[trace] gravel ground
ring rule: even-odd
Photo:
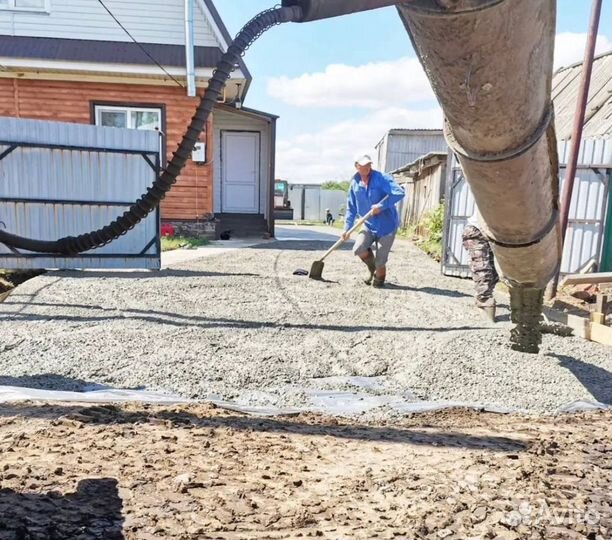
[[[32,386],[65,390],[82,390],[96,384],[167,391],[195,399],[216,397],[249,405],[280,407],[304,407],[330,400],[330,393],[355,392],[363,407],[378,406],[376,413],[388,418],[401,408],[397,403],[418,400],[449,400],[546,413],[578,399],[612,403],[612,355],[609,348],[579,339],[546,335],[539,355],[528,355],[512,351],[506,346],[510,327],[507,311],[501,310],[503,322],[493,325],[472,308],[472,282],[441,277],[438,266],[408,242],[398,242],[390,259],[389,288],[378,291],[360,283],[362,267],[346,249],[328,257],[324,273],[327,283],[292,275],[295,268],[307,268],[328,244],[313,242],[284,242],[268,244],[187,263],[158,273],[105,272],[49,273],[21,285],[0,307],[0,384]]]

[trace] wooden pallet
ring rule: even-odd
[[[589,284],[612,284],[612,272],[602,272],[600,273],[596,273],[574,274],[568,275],[564,278],[562,282],[562,286],[568,285]]]
[[[606,325],[605,321],[608,305],[608,296],[600,293],[597,298],[595,311],[590,314],[590,318],[564,313],[548,308],[544,308],[544,313],[547,318],[551,320],[562,324],[571,328],[576,336],[605,345],[612,346],[612,327]]]

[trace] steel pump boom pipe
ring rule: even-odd
[[[545,287],[557,270],[561,260],[562,246],[559,221],[558,162],[551,93],[556,6],[555,0],[414,0],[399,2],[367,0],[284,0],[283,5],[299,6],[303,13],[302,22],[367,10],[395,4],[444,113],[446,141],[459,160],[483,218],[483,232],[489,239],[504,280],[510,286],[512,318],[516,325],[512,332],[512,348],[527,352],[537,352],[541,341],[540,320]]]

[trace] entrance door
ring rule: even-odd
[[[251,132],[222,132],[222,212],[233,213],[259,213],[259,180],[260,174],[259,145],[259,133]]]

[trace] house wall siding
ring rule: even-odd
[[[166,156],[170,159],[192,117],[198,102],[198,98],[187,98],[182,88],[175,87],[40,81],[34,80],[0,79],[0,115],[27,118],[91,124],[91,103],[96,102],[145,105],[165,107]],[[164,200],[161,206],[162,219],[171,220],[197,219],[213,212],[211,164],[201,166],[188,161],[178,181]],[[202,135],[202,140],[206,140],[208,157],[213,155],[212,118],[207,125],[206,135]]]
[[[130,37],[121,29],[99,2],[92,0],[51,0],[51,13],[44,13],[9,11],[0,11],[0,35],[119,41],[131,41]],[[105,4],[134,37],[138,42],[184,45],[184,0],[105,0]],[[195,46],[219,46],[213,30],[196,3],[194,9]]]
[[[407,227],[419,224],[425,215],[435,210],[441,202],[441,190],[446,180],[446,161],[442,161],[427,168],[420,174],[410,181],[405,177],[400,174],[394,176],[396,181],[404,187],[405,191],[405,196],[401,203],[401,219],[402,227]]]

